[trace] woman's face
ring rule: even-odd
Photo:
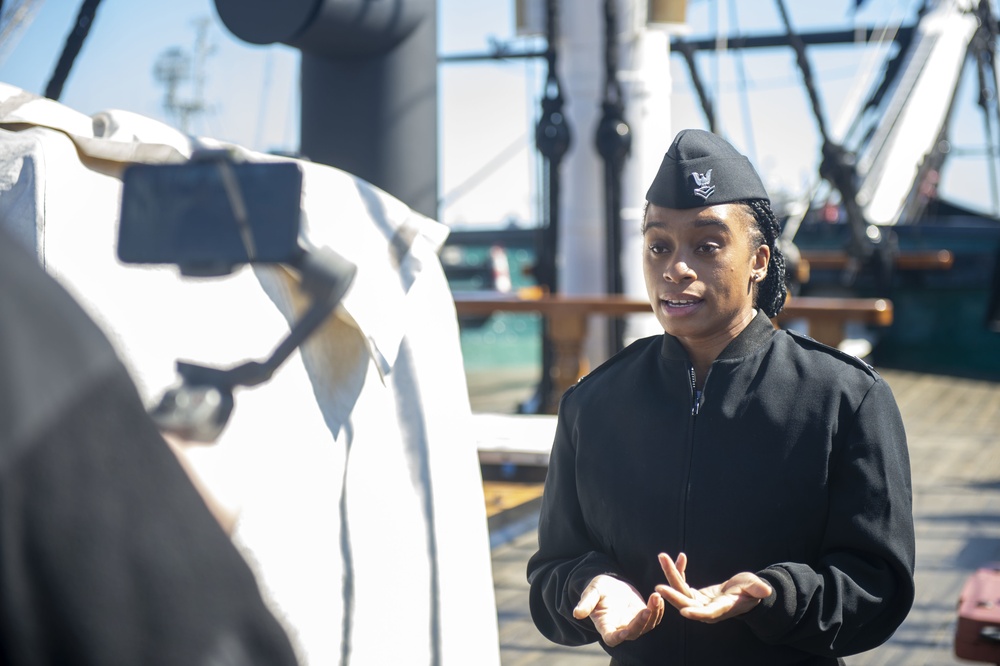
[[[757,223],[748,208],[740,204],[727,204],[691,209],[672,209],[648,204],[643,231],[643,269],[648,295],[658,320],[666,332],[687,342],[714,341],[723,338],[734,338],[743,328],[754,311],[754,284],[764,278],[770,256],[769,246],[750,242]]]

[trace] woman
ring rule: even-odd
[[[599,640],[616,664],[836,664],[840,658],[884,643],[904,619],[913,601],[914,542],[908,453],[899,411],[887,384],[866,363],[800,335],[775,330],[769,318],[778,314],[785,299],[783,259],[775,244],[778,230],[765,189],[750,162],[719,136],[689,129],[676,136],[648,192],[643,227],[643,267],[649,299],[666,334],[637,341],[573,386],[562,398],[539,524],[539,550],[528,563],[531,613],[538,629],[552,641],[575,646]]]

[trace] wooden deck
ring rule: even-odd
[[[964,579],[979,566],[1000,559],[1000,384],[996,383],[887,370],[882,372],[896,395],[908,432],[914,489],[914,513],[917,541],[916,600],[910,615],[892,639],[881,648],[847,659],[849,666],[942,666],[974,663],[954,658],[952,648],[958,598]],[[608,658],[598,647],[567,648],[550,643],[536,632],[527,610],[526,562],[536,547],[537,491],[527,487],[515,488],[523,500],[495,498],[506,491],[486,484],[494,503],[491,520],[492,554],[503,666],[607,666]]]

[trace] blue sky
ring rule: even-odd
[[[163,109],[164,88],[153,76],[154,63],[171,46],[193,52],[197,22],[205,17],[211,20],[209,34],[214,50],[206,60],[205,98],[210,108],[188,130],[260,150],[296,150],[298,143],[298,51],[282,45],[254,46],[234,38],[219,21],[213,0],[173,0],[166,2],[103,0],[89,35],[59,101],[87,115],[109,109],[125,109],[178,125],[178,120],[167,115]],[[509,186],[502,187],[508,196],[499,202],[482,187],[460,196],[446,214],[462,220],[498,220],[512,215],[521,219],[532,219],[534,202],[530,176],[535,154],[529,143],[533,96],[537,87],[531,73],[538,65],[523,62],[512,64],[444,67],[440,76],[442,151],[453,157],[442,161],[441,195],[465,191],[461,184],[503,150],[520,141],[522,149],[493,173],[492,181],[518,182],[513,198]],[[27,30],[20,31],[13,47],[0,48],[0,80],[42,95],[80,8],[79,0],[43,0]],[[513,2],[473,0],[441,0],[439,12],[441,52],[484,52],[490,37],[507,40],[514,36]]]
[[[296,114],[294,78],[287,75],[296,68],[297,52],[285,46],[258,47],[239,42],[228,35],[218,21],[212,0],[173,0],[164,3],[129,0],[103,0],[89,34],[59,101],[88,115],[105,109],[124,109],[169,121],[162,107],[164,89],[153,77],[154,62],[168,48],[178,46],[190,52],[194,46],[197,20],[207,17],[212,21],[210,35],[215,49],[206,62],[206,91],[211,108],[203,122],[191,128],[196,132],[251,145],[256,141],[258,121],[263,113],[268,130],[255,148],[284,147],[297,141],[297,125],[287,120]],[[15,46],[0,63],[0,80],[42,95],[81,5],[77,0],[43,0],[29,28],[21,33]],[[270,89],[265,91],[265,73],[270,71]],[[265,94],[269,100],[261,111]]]
[[[251,46],[232,37],[218,20],[212,0],[173,0],[166,2],[103,0],[90,34],[64,90],[61,102],[86,114],[117,107],[177,124],[162,109],[164,88],[153,77],[154,62],[170,47],[193,50],[198,20],[208,18],[212,52],[206,61],[205,97],[210,109],[190,130],[260,150],[295,150],[298,140],[298,53],[286,46]],[[502,63],[440,66],[442,220],[455,225],[496,225],[509,218],[532,222],[536,205],[536,157],[531,141],[544,69],[537,60]],[[795,193],[808,187],[817,169],[819,138],[790,49],[748,53],[742,58],[699,59],[700,72],[721,110],[722,132],[756,161],[769,187]],[[80,7],[80,0],[43,0],[29,28],[19,33],[16,44],[0,47],[0,81],[42,94]],[[486,51],[491,40],[514,40],[513,0],[439,0],[439,51],[445,53]],[[868,0],[856,15],[853,0],[786,0],[795,27],[803,31],[883,22],[889,17],[910,18],[917,0]],[[688,18],[691,34],[782,31],[773,0],[688,0]],[[834,126],[864,66],[863,51],[852,47],[826,47],[809,50],[830,126]],[[706,126],[681,58],[671,57],[674,92],[672,115],[674,128]],[[469,180],[499,155],[508,156],[480,185],[467,189]],[[565,0],[563,12],[575,5]]]

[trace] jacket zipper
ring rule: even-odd
[[[696,417],[700,412],[700,406],[704,399],[704,388],[699,395],[696,386],[696,375],[693,366],[689,366],[689,375],[691,390],[692,401],[691,416]],[[707,374],[706,376],[706,384],[707,382]]]
[[[689,364],[688,374],[690,382],[691,399],[692,403],[690,412],[691,420],[688,431],[688,439],[685,452],[687,460],[685,462],[684,492],[680,509],[680,536],[682,549],[686,541],[687,507],[690,495],[691,483],[690,478],[694,452],[694,431],[696,419],[699,409],[699,401],[697,396],[695,371],[693,366]]]
[[[693,365],[689,365],[689,375],[691,395],[691,421],[689,429],[688,455],[684,497],[681,519],[682,523],[681,534],[682,549],[686,546],[687,517],[691,491],[691,470],[693,463],[695,444],[694,430],[696,423],[696,418],[699,414],[701,401],[697,389],[696,374]],[[686,664],[687,623],[683,623],[681,629],[680,644],[681,662]]]

